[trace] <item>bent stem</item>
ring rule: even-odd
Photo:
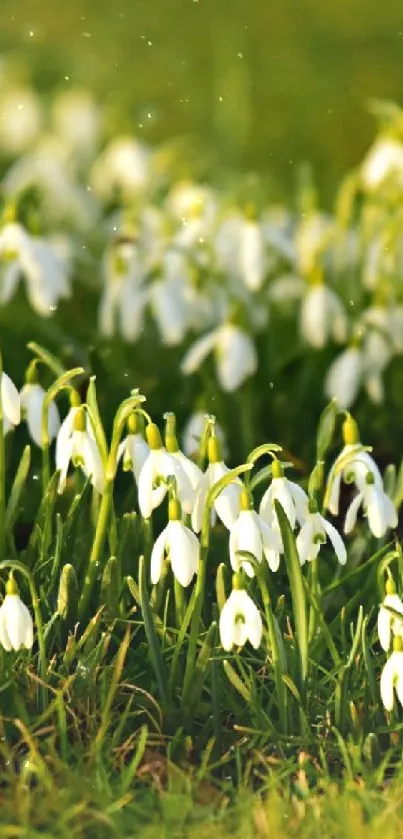
[[[33,577],[29,569],[17,560],[3,560],[0,564],[0,571],[7,569],[16,570],[25,575],[29,585],[37,632],[39,652],[40,672],[42,683],[40,687],[41,703],[41,711],[46,710],[48,703],[48,696],[46,684],[44,684],[47,672],[47,663],[45,642],[43,625],[37,592]]]

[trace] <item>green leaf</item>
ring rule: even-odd
[[[32,341],[27,344],[27,348],[37,356],[56,376],[61,376],[65,371],[64,367],[56,356],[55,356],[36,342]]]
[[[339,413],[336,400],[332,400],[325,408],[322,413],[319,421],[317,435],[317,461],[322,461],[325,457],[333,439],[338,413]]]
[[[12,529],[18,516],[19,506],[22,493],[25,488],[31,460],[31,450],[29,445],[27,445],[23,452],[11,490],[5,514],[5,525],[6,531]]]
[[[144,622],[144,626],[148,644],[150,658],[155,674],[161,698],[163,703],[166,707],[170,706],[170,701],[169,688],[165,668],[159,643],[154,624],[146,582],[144,557],[142,555],[139,562],[139,585],[141,604]]]
[[[224,670],[229,680],[233,686],[246,702],[250,705],[251,699],[251,694],[249,689],[241,679],[234,669],[228,661],[229,660],[224,660],[223,663]]]

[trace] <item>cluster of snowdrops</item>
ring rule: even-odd
[[[345,539],[355,529],[358,515],[362,515],[371,534],[380,541],[398,524],[398,503],[386,492],[384,479],[368,447],[362,445],[357,424],[349,412],[341,411],[333,400],[322,416],[323,454],[340,416],[344,443],[325,480],[323,460],[319,459],[309,479],[307,491],[285,474],[293,464],[281,459],[281,446],[265,442],[250,453],[243,465],[230,469],[224,461],[225,434],[212,415],[195,414],[191,416],[179,443],[174,413],[166,413],[164,437],[145,409],[145,397],[135,390],[118,408],[109,447],[91,394],[83,403],[73,383],[83,370],[63,371],[47,391],[40,385],[38,369],[45,356],[33,360],[27,369],[25,385],[19,391],[5,371],[1,375],[1,412],[2,466],[0,478],[4,483],[4,448],[14,427],[25,421],[32,442],[42,450],[44,493],[52,471],[50,464],[53,441],[58,494],[64,494],[69,473],[82,472],[93,488],[99,512],[93,546],[81,593],[79,614],[89,605],[112,507],[114,486],[118,468],[132,474],[136,486],[138,510],[151,538],[146,575],[154,586],[169,573],[177,593],[194,585],[199,598],[194,601],[194,611],[201,610],[206,581],[206,568],[211,534],[217,523],[228,532],[228,560],[232,570],[232,589],[230,595],[218,602],[220,642],[224,651],[240,650],[249,643],[258,650],[264,633],[272,631],[248,589],[256,576],[264,589],[263,566],[275,575],[284,560],[286,535],[293,534],[300,566],[313,566],[318,562],[348,563]],[[380,645],[389,654],[381,675],[380,692],[385,709],[392,712],[395,692],[403,705],[403,606],[388,568],[385,597],[378,614],[378,633]],[[34,627],[30,611],[20,598],[15,573],[25,573],[22,563],[4,560],[0,568],[11,568],[0,612],[0,641],[6,652],[34,646]],[[153,513],[167,501],[167,522],[155,539],[152,532]],[[39,650],[43,654],[40,608],[34,584],[31,580]],[[345,485],[354,490],[344,518],[340,518],[340,497]],[[69,394],[70,407],[62,422],[56,402],[64,391]],[[263,484],[264,490],[257,510],[254,505],[254,490]],[[4,518],[4,484],[0,499],[0,515]],[[256,466],[261,457],[270,462],[256,472]],[[329,513],[335,518],[342,533],[328,520]]]
[[[72,88],[49,97],[48,104],[29,86],[15,84],[5,68],[1,101],[0,138],[3,204],[0,225],[0,305],[7,306],[22,281],[32,308],[42,317],[50,317],[74,291],[74,283],[91,280],[99,290],[98,332],[107,340],[118,334],[127,342],[138,342],[153,320],[164,346],[183,346],[181,370],[184,375],[197,374],[211,353],[215,358],[217,380],[222,390],[233,393],[259,368],[257,342],[273,320],[296,323],[302,355],[333,345],[333,352],[323,385],[326,395],[349,409],[363,386],[372,401],[383,401],[383,374],[394,356],[403,354],[403,243],[401,232],[403,177],[402,114],[398,107],[383,102],[375,106],[382,128],[365,158],[341,185],[333,214],[322,211],[311,183],[302,186],[294,209],[268,203],[265,195],[247,185],[217,187],[184,176],[174,143],[152,148],[135,136],[108,134],[108,114],[87,90]]]

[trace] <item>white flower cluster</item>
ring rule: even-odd
[[[151,317],[165,346],[185,345],[181,369],[184,375],[194,374],[210,354],[214,355],[218,380],[223,390],[233,392],[258,369],[256,338],[270,328],[270,319],[278,319],[290,330],[296,324],[298,352],[320,351],[329,343],[345,345],[330,365],[324,384],[326,394],[348,409],[363,386],[372,401],[383,400],[383,373],[394,356],[403,353],[403,240],[401,236],[401,195],[403,188],[403,144],[391,131],[378,137],[363,162],[342,186],[334,214],[325,214],[302,194],[300,217],[279,206],[262,205],[261,199],[235,202],[228,192],[189,180],[174,179],[175,164],[168,148],[151,148],[133,136],[117,136],[105,143],[105,119],[102,110],[87,90],[73,89],[56,96],[47,113],[34,90],[11,83],[2,96],[0,143],[5,159],[3,182],[5,208],[0,227],[0,303],[7,304],[23,278],[31,306],[42,316],[50,315],[71,292],[74,269],[83,247],[94,256],[100,283],[99,330],[106,339],[117,333],[127,341],[139,341]]]

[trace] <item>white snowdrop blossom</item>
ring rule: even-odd
[[[342,302],[336,293],[323,283],[310,285],[302,301],[300,313],[300,325],[301,333],[305,341],[316,349],[321,349],[332,339],[340,344],[347,338],[347,319],[345,310]]]
[[[117,331],[127,342],[134,342],[140,337],[144,323],[145,309],[149,300],[149,292],[144,285],[145,277],[138,248],[134,242],[126,241],[116,242],[107,248],[103,261],[103,269],[104,285],[99,307],[99,328],[102,335],[110,339]]]
[[[403,603],[396,591],[393,581],[389,580],[386,584],[386,594],[378,614],[378,635],[380,644],[384,651],[389,652],[393,637],[397,635],[403,636]],[[394,613],[398,613],[402,617],[400,618]]]
[[[242,589],[234,588],[222,609],[219,621],[219,628],[221,644],[226,651],[231,651],[234,646],[240,648],[244,646],[248,640],[255,649],[261,645],[263,628],[261,614],[250,596]]]
[[[124,471],[132,471],[137,483],[141,470],[149,454],[150,449],[141,431],[140,423],[137,415],[134,412],[129,418],[127,424],[128,434],[119,445],[117,458],[118,462],[122,459]]]
[[[257,353],[251,337],[239,327],[231,323],[227,323],[204,336],[195,342],[184,357],[181,366],[182,373],[186,375],[192,374],[197,370],[208,355],[214,350],[216,358],[218,380],[224,391],[229,392],[236,391],[248,377],[254,374],[257,368]]]
[[[146,145],[132,137],[122,136],[114,139],[98,158],[93,167],[91,175],[91,183],[96,194],[104,201],[119,195],[123,200],[128,200],[144,192],[150,181],[151,173],[151,161],[150,152]]]
[[[201,440],[206,428],[206,423],[209,419],[209,415],[201,411],[196,411],[188,420],[182,433],[182,448],[187,457],[192,457],[198,454]],[[228,450],[225,433],[221,426],[215,420],[214,425],[214,432],[219,440],[224,458],[228,457]]]
[[[185,512],[190,514],[193,509],[195,493],[188,476],[179,461],[170,454],[162,444],[160,433],[156,425],[151,422],[146,429],[146,435],[149,448],[149,452],[140,471],[138,481],[138,497],[140,512],[143,518],[149,518],[153,510],[161,504],[168,490],[167,480],[170,476],[175,479],[178,498]]]
[[[394,648],[381,673],[380,686],[380,691],[382,702],[386,711],[391,712],[394,706],[394,692],[395,690],[400,703],[403,707],[403,642],[401,637],[396,636],[393,643]]]
[[[6,651],[17,651],[24,647],[28,649],[32,648],[33,642],[33,623],[31,615],[28,609],[19,596],[17,584],[11,574],[6,585],[6,594],[3,602],[0,608],[0,642]]]
[[[355,497],[352,501],[347,511],[344,528],[345,534],[349,534],[354,529],[359,509],[362,506],[367,519],[371,532],[378,538],[382,538],[389,528],[393,528],[397,527],[398,521],[398,515],[395,507],[392,501],[382,488],[375,485],[373,477],[370,473],[367,478],[367,483]]]
[[[22,276],[26,282],[27,294],[32,307],[42,316],[49,316],[55,309],[60,299],[68,297],[70,293],[70,269],[68,260],[62,258],[51,243],[38,237],[30,236],[24,228],[18,222],[9,222],[0,231],[0,303],[7,304],[16,291]]]
[[[90,479],[95,489],[102,495],[105,485],[105,470],[100,451],[93,430],[89,430],[91,421],[84,406],[71,408],[69,413],[60,428],[56,445],[56,468],[60,473],[58,492],[62,493],[65,489],[67,474],[70,463],[81,468],[85,476]]]
[[[331,364],[327,373],[324,387],[326,396],[330,399],[335,398],[341,408],[349,408],[355,400],[361,384],[364,365],[364,360],[361,350],[355,346],[351,346],[342,351]]]
[[[260,225],[258,221],[254,220],[245,219],[240,227],[239,236],[239,270],[246,287],[252,292],[256,292],[262,287],[265,276],[266,267],[265,252],[265,243],[263,233]]]
[[[199,541],[195,534],[181,522],[181,508],[179,502],[173,499],[169,503],[169,523],[155,541],[151,556],[151,581],[154,585],[160,580],[165,556],[169,557],[174,576],[183,587],[187,587],[197,572],[199,563],[200,549]]]
[[[347,555],[345,546],[343,541],[335,527],[328,522],[318,511],[316,502],[311,500],[309,503],[309,511],[306,519],[301,528],[296,540],[296,545],[300,560],[302,566],[306,561],[310,562],[316,559],[320,551],[322,545],[329,539],[332,545],[338,560],[341,565],[345,564],[347,560]]]
[[[46,392],[38,383],[33,382],[31,383],[27,382],[20,391],[20,399],[23,415],[26,420],[31,438],[39,447],[42,447],[42,422],[43,408]],[[54,401],[50,401],[48,408],[48,434],[49,442],[56,438],[60,427],[60,418],[58,409]]]
[[[277,533],[271,529],[259,514],[253,509],[247,491],[242,490],[240,498],[241,509],[237,518],[230,530],[229,550],[232,569],[237,572],[242,568],[249,577],[253,577],[255,573],[253,565],[242,553],[252,554],[256,562],[260,563],[264,555],[271,571],[277,571],[279,566],[281,546]]]
[[[221,449],[218,438],[214,435],[208,439],[208,455],[209,463],[205,473],[204,473],[197,489],[192,514],[192,529],[197,533],[201,530],[202,526],[207,497],[210,489],[230,471],[222,459]],[[237,480],[226,485],[214,500],[212,514],[213,522],[216,514],[227,529],[231,529],[238,517],[240,510],[240,496],[242,488],[241,482]]]
[[[4,372],[1,375],[1,398],[3,414],[3,429],[5,434],[12,428],[20,423],[21,415],[21,409],[20,396],[18,391],[10,377]]]
[[[72,149],[80,154],[90,155],[95,151],[99,138],[101,126],[101,112],[90,91],[84,88],[72,88],[59,94],[54,102],[53,111],[53,120],[56,131],[62,139],[70,145]]]
[[[341,485],[342,480],[349,484],[354,483],[359,491],[364,490],[367,484],[367,475],[372,475],[374,485],[382,490],[383,486],[382,477],[377,465],[369,452],[364,450],[359,438],[358,426],[350,413],[343,424],[344,447],[331,467],[327,482],[327,488],[325,496],[325,506],[333,515],[338,516]]]
[[[272,482],[262,497],[259,510],[261,517],[266,521],[270,528],[278,534],[281,546],[281,552],[283,552],[283,546],[280,529],[274,502],[278,501],[281,505],[293,530],[297,523],[303,526],[308,514],[308,497],[303,489],[297,484],[291,481],[284,476],[283,469],[279,461],[274,461],[272,468]]]
[[[391,137],[381,136],[375,142],[369,151],[363,162],[361,169],[361,177],[363,186],[370,192],[375,191],[381,187],[387,181],[393,179],[393,185],[398,184],[401,189],[403,186],[403,144],[399,141]]]
[[[0,130],[0,146],[3,153],[16,156],[26,151],[35,141],[38,137],[41,129],[42,115],[40,101],[36,94],[28,88],[16,87],[2,92],[1,99]]]

